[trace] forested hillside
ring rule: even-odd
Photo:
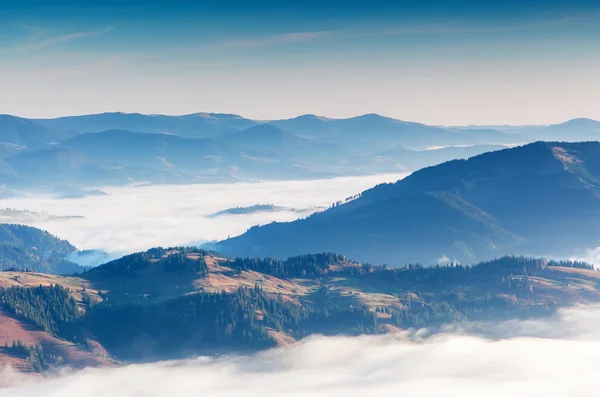
[[[29,270],[33,271],[60,274],[70,274],[83,271],[82,267],[64,258],[77,249],[68,242],[60,239],[45,231],[31,227],[13,224],[0,224],[0,270],[18,270],[22,271]]]
[[[316,333],[329,335],[342,334],[354,335],[393,332],[400,329],[428,327],[433,329],[444,324],[472,321],[497,321],[516,317],[527,318],[551,314],[558,308],[569,304],[600,301],[600,273],[584,262],[556,261],[525,257],[504,257],[472,266],[454,265],[424,267],[415,263],[397,268],[355,262],[341,255],[326,253],[303,255],[284,260],[241,258],[227,259],[199,248],[159,248],[123,257],[77,276],[60,277],[33,273],[0,272],[0,304],[10,314],[30,323],[37,329],[86,349],[90,346],[103,346],[113,358],[129,361],[152,360],[207,353],[253,351],[291,342]]]

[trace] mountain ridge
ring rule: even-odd
[[[591,219],[600,215],[598,188],[600,184],[600,142],[556,143],[537,142],[525,146],[486,153],[466,160],[455,160],[422,169],[393,184],[382,184],[363,192],[358,199],[294,222],[272,224],[249,229],[245,234],[217,243],[214,248],[228,254],[281,257],[308,250],[343,252],[360,260],[380,263],[433,262],[443,256],[455,257],[460,261],[483,260],[516,248],[530,252],[549,252],[570,256],[569,247],[583,249],[596,244],[600,229]],[[573,236],[565,240],[558,231],[562,227]]]

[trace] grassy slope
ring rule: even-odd
[[[243,286],[252,287],[258,284],[267,293],[281,296],[296,300],[308,297],[321,287],[325,286],[339,294],[340,299],[346,296],[350,297],[372,307],[379,306],[392,306],[403,299],[393,295],[400,289],[430,296],[434,301],[436,293],[443,292],[438,287],[424,284],[416,285],[393,283],[349,277],[334,277],[282,279],[253,271],[244,271],[237,275],[233,274],[226,258],[209,255],[204,257],[209,269],[209,274],[205,277],[194,273],[191,269],[170,273],[166,272],[158,265],[139,270],[135,278],[96,275],[92,273],[79,276],[64,276],[35,273],[9,272],[0,272],[0,287],[21,286],[34,286],[59,284],[69,289],[77,302],[82,305],[82,297],[84,293],[100,303],[107,296],[114,302],[139,301],[153,303],[201,292],[232,292]],[[556,299],[584,301],[600,298],[600,272],[576,268],[552,267],[529,275],[535,283],[536,299]],[[488,285],[458,283],[451,287],[475,295],[495,291]],[[187,257],[198,258],[198,253],[190,253]],[[353,266],[356,264],[348,263],[342,266]]]
[[[281,298],[299,303],[319,303],[318,293],[325,287],[329,291],[328,302],[340,305],[364,305],[374,310],[383,307],[400,311],[408,301],[425,303],[445,300],[448,292],[461,292],[469,296],[501,295],[505,293],[499,285],[473,282],[460,282],[444,287],[423,283],[393,282],[382,279],[368,279],[352,277],[331,277],[282,279],[252,271],[244,271],[237,275],[233,274],[227,258],[209,255],[204,257],[209,270],[208,276],[202,276],[189,269],[171,273],[165,272],[159,263],[138,271],[135,277],[106,276],[92,272],[79,276],[59,276],[34,273],[0,272],[0,287],[60,284],[71,291],[81,310],[85,310],[83,299],[84,293],[98,302],[108,298],[113,302],[140,302],[155,303],[189,294],[204,292],[232,292],[243,286],[252,287],[258,283],[265,292]],[[536,293],[517,297],[531,303],[551,301],[565,303],[600,302],[600,272],[575,268],[549,267],[536,271],[528,271]],[[3,332],[7,335],[19,335],[25,342],[34,344],[41,340],[67,357],[71,366],[86,363],[93,365],[110,365],[110,361],[41,332],[29,329],[22,323],[0,310],[0,345],[4,345]],[[284,334],[268,330],[272,337],[281,345],[292,343],[293,339]],[[385,322],[389,317],[389,313],[378,313],[382,328],[389,332],[397,331],[397,327]],[[199,253],[190,253],[188,257],[197,260]],[[358,266],[353,263],[345,263],[337,266]],[[8,357],[0,355],[0,362],[6,361]],[[516,281],[522,276],[515,276]]]

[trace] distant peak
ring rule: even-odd
[[[576,118],[567,121],[559,125],[580,126],[600,125],[600,122],[592,119],[586,118]]]
[[[283,131],[278,127],[269,123],[262,123],[257,125],[256,125],[249,128],[243,131]]]
[[[403,121],[389,117],[380,115],[375,113],[370,113],[366,114],[346,119],[349,120],[360,120],[373,122],[374,121],[398,122],[402,123]]]

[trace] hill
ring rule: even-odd
[[[466,159],[487,152],[504,149],[507,146],[499,145],[476,145],[472,146],[455,146],[436,148],[418,151],[406,149],[402,147],[396,147],[371,155],[365,155],[349,157],[344,165],[347,170],[353,168],[356,172],[360,171],[364,172],[381,173],[387,172],[391,169],[395,169],[405,171],[411,171],[457,159]]]
[[[301,136],[314,140],[337,143],[350,149],[354,149],[354,153],[374,152],[386,150],[399,145],[406,149],[421,150],[434,146],[444,146],[513,143],[515,138],[501,132],[490,129],[478,131],[466,131],[425,125],[420,123],[408,122],[374,114],[368,114],[346,119],[330,119],[309,115],[302,116],[292,119],[272,121],[272,124]]]
[[[294,341],[313,334],[376,334],[416,327],[436,328],[445,324],[469,321],[495,321],[511,318],[528,318],[550,314],[563,305],[598,302],[600,275],[590,265],[579,262],[558,262],[526,257],[506,257],[472,266],[445,266],[425,267],[412,265],[397,269],[357,263],[341,255],[324,253],[297,256],[282,260],[272,259],[226,258],[195,248],[156,248],[145,252],[125,256],[77,276],[57,276],[33,273],[0,272],[0,324],[20,322],[19,334],[24,342],[40,336],[54,338],[78,351],[78,357],[94,358],[91,365],[99,365],[99,357],[111,356],[122,361],[135,362],[223,352],[250,352]]]
[[[96,133],[108,130],[129,130],[143,133],[168,134],[191,138],[212,138],[242,130],[252,126],[257,123],[236,115],[208,113],[200,113],[178,116],[156,115],[147,115],[136,113],[116,113],[108,113],[35,120],[39,124],[56,129],[81,133]]]
[[[61,143],[61,147],[63,147],[83,153],[91,159],[113,165],[121,165],[131,167],[168,167],[168,164],[199,167],[210,162],[206,160],[206,156],[221,156],[227,153],[227,147],[219,143],[206,139],[188,139],[173,135],[142,133],[123,130],[110,130],[97,133],[90,133],[82,134]]]
[[[521,133],[525,132],[525,134],[533,139],[538,140],[542,139],[548,141],[552,140],[572,142],[581,141],[595,141],[600,140],[600,122],[595,120],[583,118],[578,118],[559,124],[546,126],[539,128],[524,128]]]
[[[562,124],[547,126],[527,126],[510,129],[502,127],[444,127],[404,121],[374,114],[368,114],[345,119],[336,119],[307,115],[285,120],[256,121],[229,114],[200,113],[178,116],[113,113],[32,120],[5,115],[0,118],[0,184],[16,188],[45,188],[55,185],[75,187],[90,187],[104,185],[119,185],[135,182],[180,184],[264,179],[268,180],[325,178],[339,176],[413,171],[419,168],[496,149],[501,145],[511,145],[540,140],[589,140],[598,138],[598,122],[587,119],[575,119]]]
[[[243,235],[217,243],[215,249],[233,255],[268,256],[283,257],[314,251],[345,252],[359,260],[393,264],[416,262],[430,263],[447,258],[463,262],[481,260],[512,252],[545,253],[566,256],[596,245],[600,234],[600,226],[595,220],[600,214],[599,188],[600,184],[600,143],[539,143],[487,153],[465,160],[457,160],[421,170],[394,184],[384,184],[364,192],[360,198],[299,221],[288,223],[276,223],[250,229]]]
[[[10,171],[4,172],[0,169],[0,181],[18,187],[49,187],[56,188],[60,186],[95,184],[122,184],[128,181],[125,173],[121,170],[108,167],[91,160],[81,152],[62,148],[55,148],[46,150],[26,151],[5,159],[6,164],[10,165]]]
[[[0,270],[14,269],[61,274],[68,274],[83,271],[82,267],[65,259],[70,254],[77,249],[68,242],[60,239],[47,232],[31,227],[15,224],[0,224]]]
[[[299,137],[294,134],[272,125],[268,124],[260,124],[246,130],[233,134],[225,136],[221,139],[224,143],[235,146],[246,153],[252,155],[278,158],[295,157],[299,155],[313,155],[320,149],[320,145]]]
[[[4,156],[28,149],[35,149],[48,148],[53,144],[68,138],[71,135],[62,131],[40,125],[30,120],[9,115],[0,115],[0,146],[4,152]]]
[[[189,139],[174,135],[141,133],[129,131],[115,130],[82,134],[61,143],[61,147],[84,154],[90,160],[110,170],[131,180],[151,181],[157,183],[184,183],[201,182],[208,178],[228,180],[261,178],[268,179],[304,178],[317,177],[330,174],[306,167],[298,166],[292,162],[293,153],[303,153],[311,158],[309,144],[302,144],[302,139],[270,126],[258,126],[220,139]]]

